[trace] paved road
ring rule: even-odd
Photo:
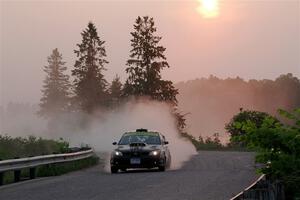
[[[102,171],[99,166],[57,177],[46,178],[0,187],[0,199],[4,200],[103,200],[177,200],[219,200],[228,199],[233,196],[252,183],[258,177],[255,173],[254,167],[254,157],[253,153],[243,152],[224,152],[202,151],[188,162],[180,169],[163,172],[151,171],[144,171],[115,174],[111,175]]]

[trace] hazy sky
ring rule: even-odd
[[[101,39],[106,41],[105,46],[107,51],[109,63],[105,74],[109,82],[116,73],[125,79],[125,64],[129,54],[130,46],[130,33],[133,29],[133,23],[138,15],[148,15],[154,17],[159,35],[163,37],[161,43],[167,48],[166,53],[171,68],[163,72],[164,77],[175,82],[203,77],[212,74],[223,78],[240,76],[246,79],[253,78],[259,79],[264,78],[272,79],[281,74],[290,72],[300,78],[300,0],[227,0],[220,2],[219,16],[214,18],[205,18],[196,10],[200,3],[196,0],[186,1],[69,1],[6,1],[0,0],[0,31],[1,37],[0,44],[0,105],[11,101],[37,103],[40,99],[42,82],[45,75],[42,69],[47,63],[47,57],[55,47],[62,53],[70,71],[75,61],[75,55],[73,51],[81,40],[81,33],[89,21],[93,21],[97,26]]]

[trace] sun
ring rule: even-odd
[[[204,18],[214,18],[218,16],[219,14],[219,0],[198,0],[200,4],[197,10]]]

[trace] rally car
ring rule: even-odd
[[[171,162],[171,158],[169,150],[167,145],[168,143],[165,138],[161,133],[152,131],[148,131],[147,129],[137,129],[136,131],[124,133],[119,142],[114,142],[113,145],[117,145],[117,148],[112,152],[111,157],[110,163],[111,169],[111,173],[117,173],[119,170],[124,171],[128,169],[137,168],[149,168],[147,169],[157,168],[161,171],[165,171],[165,169],[169,167]]]

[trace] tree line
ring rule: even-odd
[[[125,70],[128,76],[124,84],[120,82],[120,77],[116,76],[110,85],[103,74],[108,63],[104,40],[99,35],[96,26],[90,21],[87,26],[81,33],[82,38],[81,43],[77,44],[74,52],[76,56],[76,60],[71,72],[73,78],[73,82],[70,81],[70,77],[66,72],[67,68],[63,59],[62,55],[57,48],[53,50],[51,55],[48,58],[48,63],[44,68],[46,75],[44,82],[42,91],[43,95],[40,101],[40,109],[38,113],[42,116],[49,118],[61,113],[73,111],[82,111],[90,114],[99,109],[112,109],[132,98],[146,97],[152,100],[160,101],[169,103],[173,107],[177,117],[183,123],[183,116],[178,113],[176,109],[177,101],[176,96],[178,92],[171,81],[162,79],[161,72],[164,68],[170,67],[164,54],[166,48],[159,44],[162,38],[156,34],[156,29],[153,18],[147,16],[141,17],[139,16],[135,21],[131,35],[131,48]]]
[[[239,77],[222,79],[212,75],[207,78],[202,78],[178,83],[174,86],[179,89],[180,94],[178,96],[179,102],[183,101],[187,104],[192,104],[199,107],[205,107],[200,104],[196,105],[196,103],[203,102],[207,105],[212,105],[208,108],[211,109],[216,108],[220,110],[225,107],[224,105],[234,111],[231,115],[241,107],[246,108],[265,111],[274,114],[279,107],[289,110],[293,109],[296,107],[300,107],[300,78],[290,73],[279,75],[275,80],[264,79],[260,80],[255,79],[245,80]],[[212,100],[216,100],[213,103],[209,104]]]
[[[291,111],[295,108],[300,108],[300,78],[290,73],[287,74],[283,74],[272,80],[266,79],[254,79],[246,80],[239,77],[233,78],[227,78],[223,79],[215,76],[211,76],[207,78],[201,78],[175,84],[175,86],[179,92],[177,96],[179,104],[179,109],[191,113],[186,116],[190,133],[196,137],[200,135],[205,137],[210,136],[216,132],[220,133],[220,137],[224,138],[228,135],[226,130],[224,130],[224,124],[228,122],[242,107],[245,110],[254,110],[268,113],[273,115],[278,116],[277,109],[279,108]]]

